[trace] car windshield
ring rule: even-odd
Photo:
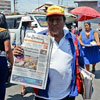
[[[41,27],[47,27],[46,16],[35,16],[36,21],[37,20]]]
[[[20,23],[21,17],[19,18],[6,18],[7,23],[8,25],[8,29],[18,29]]]

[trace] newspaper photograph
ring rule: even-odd
[[[51,37],[43,35],[30,33],[27,33],[24,39],[24,42],[22,46],[24,51],[23,55],[15,57],[14,64],[11,77],[11,83],[19,84],[28,86],[41,89],[45,89],[48,76],[48,72],[50,64],[50,60],[52,48],[53,42],[52,43],[53,39]]]

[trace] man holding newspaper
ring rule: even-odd
[[[75,100],[75,96],[79,95],[78,94],[75,78],[75,67],[76,55],[74,43],[76,40],[76,38],[74,34],[72,34],[67,30],[63,29],[65,22],[66,18],[65,20],[64,12],[63,8],[59,7],[60,6],[53,5],[48,8],[46,14],[46,18],[48,25],[48,30],[40,32],[40,34],[47,35],[53,38],[53,46],[51,55],[51,59],[49,68],[47,84],[46,83],[46,88],[45,90],[39,89],[34,89],[34,91],[36,95],[35,100],[49,100],[47,99],[54,100]],[[21,47],[16,47],[14,50],[14,55],[16,56],[22,54],[22,52],[23,52]],[[81,61],[79,61],[79,64],[82,64],[82,56],[79,54],[79,56]],[[79,53],[80,53],[81,46],[80,45],[78,41],[78,43]]]

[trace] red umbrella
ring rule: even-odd
[[[84,6],[80,6],[82,7],[78,7],[70,11],[72,14],[81,15],[83,15],[77,20],[80,21],[81,21],[95,18],[100,17],[100,13],[98,12],[94,9],[90,7]]]
[[[82,21],[92,19],[97,18],[97,17],[85,16],[84,15],[80,16],[77,20],[78,21]]]

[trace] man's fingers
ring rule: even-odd
[[[23,48],[21,46],[17,46],[16,48],[15,46],[14,53],[15,56],[23,54]]]

